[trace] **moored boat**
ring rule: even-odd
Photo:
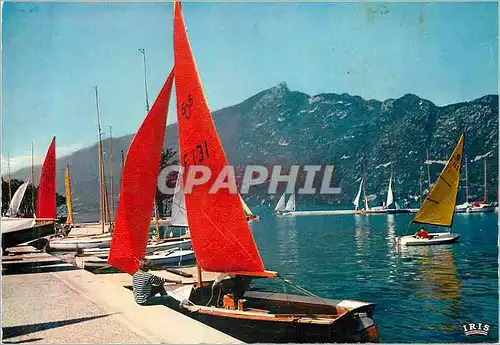
[[[332,301],[321,298],[284,280],[276,273],[265,269],[248,224],[239,196],[224,188],[210,193],[212,183],[228,163],[205,99],[187,36],[179,2],[174,2],[174,47],[177,112],[180,152],[185,154],[184,166],[187,170],[194,165],[203,165],[211,169],[212,175],[207,183],[194,186],[192,192],[185,195],[188,222],[198,269],[197,284],[177,286],[169,291],[171,307],[187,315],[246,342],[378,341],[378,330],[372,319],[374,304],[354,301]],[[115,267],[131,274],[138,270],[138,262],[143,256],[147,229],[145,225],[139,226],[142,217],[148,215],[154,197],[155,175],[159,161],[155,159],[160,151],[163,140],[165,118],[155,113],[154,106],[133,141],[145,140],[146,128],[154,132],[152,125],[156,122],[159,131],[158,140],[147,145],[130,145],[124,170],[124,176],[133,173],[136,164],[142,167],[142,211],[133,199],[128,196],[134,189],[134,182],[123,178],[131,185],[122,185],[118,218],[108,262]],[[301,291],[304,296],[297,294],[256,291],[251,285],[264,278],[280,279]],[[222,273],[212,284],[203,284],[200,270]],[[136,223],[133,228],[127,219],[133,215]],[[158,99],[166,97],[162,89]],[[136,237],[134,242],[130,241],[130,237]],[[146,174],[144,168],[150,167]]]
[[[56,210],[56,158],[55,137],[53,137],[42,166],[40,174],[40,182],[38,188],[38,192],[36,208],[36,217],[32,218],[17,218],[1,217],[2,245],[2,250],[6,250],[9,247],[27,242],[42,237],[47,236],[55,232]]]

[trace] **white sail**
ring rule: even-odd
[[[387,195],[386,207],[388,207],[392,204],[394,200],[393,200],[392,183],[392,174],[390,178],[389,185]]]
[[[353,202],[354,206],[355,204],[355,208],[357,211],[359,204],[359,202],[361,194],[363,182],[363,178],[360,183],[359,189],[357,194]]]
[[[277,211],[283,211],[285,207],[285,193],[283,193],[283,194],[280,198],[274,210]]]
[[[396,201],[395,204],[395,208],[396,210],[400,210],[401,208],[401,207]]]
[[[16,216],[19,209],[29,182],[28,180],[27,182],[23,183],[17,190],[13,196],[9,206],[9,208],[7,212],[7,216],[12,217]]]
[[[172,204],[171,222],[170,223],[171,226],[188,227],[187,215],[186,211],[184,194],[183,189],[182,175],[179,173],[177,180],[176,190],[173,197]]]
[[[296,194],[292,193],[288,201],[284,210],[285,211],[295,211],[295,195]]]

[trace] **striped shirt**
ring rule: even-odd
[[[144,305],[153,297],[152,290],[153,286],[160,286],[166,282],[165,279],[161,278],[150,273],[139,270],[133,276],[133,292],[135,300],[137,304]]]

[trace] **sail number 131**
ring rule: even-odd
[[[209,158],[209,153],[208,146],[206,140],[204,140],[203,143],[196,145],[196,147],[189,152],[184,153],[183,158],[183,164],[185,169],[187,169],[188,164],[193,165],[195,165],[204,161],[208,158]]]

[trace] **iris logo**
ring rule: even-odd
[[[474,335],[478,335],[487,336],[490,329],[490,325],[483,323],[470,323],[466,324],[462,324],[462,327],[464,331],[465,335],[470,336]]]

